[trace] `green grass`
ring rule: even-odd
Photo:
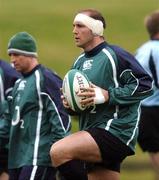
[[[9,58],[6,52],[9,38],[14,34],[20,31],[28,31],[37,38],[39,57],[39,61],[43,64],[55,70],[62,78],[72,64],[75,57],[80,53],[80,49],[76,48],[74,44],[72,32],[72,21],[76,11],[85,8],[95,8],[101,11],[106,18],[107,26],[105,33],[105,39],[109,42],[123,47],[132,53],[134,53],[137,47],[142,43],[149,39],[143,24],[143,19],[146,14],[159,7],[159,0],[81,0],[77,1],[73,0],[62,0],[58,1],[52,0],[26,0],[28,1],[20,0],[0,0],[0,57],[9,60]],[[140,179],[149,180],[153,180],[153,173],[151,168],[145,169],[143,162],[148,165],[148,156],[142,153],[138,146],[136,156],[130,157],[124,162],[121,173],[121,180],[136,180]],[[73,126],[75,132],[77,129],[77,122],[73,121]],[[136,168],[136,169],[132,167],[133,164]],[[140,165],[140,168],[137,166]]]
[[[140,146],[137,146],[136,151],[136,155],[134,156],[129,157],[123,162],[121,170],[121,180],[137,180],[141,179],[146,180],[154,180],[154,173],[149,161],[149,158],[147,153],[143,153],[139,147]]]

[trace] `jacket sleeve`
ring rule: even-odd
[[[146,71],[150,74],[154,81],[154,85],[159,89],[159,53],[158,46],[155,45],[155,43],[153,47],[150,43],[151,47],[147,46],[149,43],[149,42],[145,44],[140,47],[136,52],[135,56],[138,61]]]
[[[152,85],[152,79],[146,72],[132,55],[122,49],[117,48],[116,50],[115,48],[116,55],[118,62],[116,69],[117,73],[117,78],[116,76],[117,82],[114,87],[111,87],[108,89],[109,93],[109,104],[118,105],[132,104],[135,103],[139,102],[145,98],[153,94]]]
[[[67,129],[65,128],[65,124],[63,123],[63,119],[61,118],[63,118],[60,114],[59,110],[55,103],[50,97],[49,95],[47,96],[46,94],[45,99],[46,115],[46,117],[49,122],[51,126],[50,127],[50,133],[52,134],[51,137],[51,144],[61,139],[67,135],[69,134],[69,129]]]
[[[4,113],[0,115],[0,149],[5,147],[5,146],[9,141],[10,124],[11,123],[10,118],[10,116],[8,107],[8,103],[6,100],[5,102],[4,100],[3,105],[1,103],[1,106],[6,106],[5,107],[5,111],[2,112]]]
[[[51,131],[53,135],[52,137],[53,137],[52,141],[55,142],[60,139],[69,134],[70,133],[71,125],[70,118],[65,109],[62,103],[61,97],[61,93],[60,89],[62,86],[62,80],[57,75],[52,72],[48,71],[49,72],[45,73],[45,91],[46,91],[48,95],[48,99],[46,101],[47,111],[47,115],[51,124],[52,124],[52,128]]]

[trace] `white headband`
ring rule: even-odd
[[[101,36],[103,36],[103,32],[104,30],[102,21],[98,20],[95,19],[91,17],[81,13],[80,13],[76,15],[74,20],[74,24],[76,22],[80,22],[84,24],[86,26],[91,30],[92,30],[93,34]]]

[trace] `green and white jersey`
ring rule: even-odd
[[[65,111],[60,98],[61,94],[60,89],[62,85],[62,80],[54,73],[40,65],[38,65],[31,72],[27,74],[23,74],[23,77],[18,80],[15,85],[12,92],[12,96],[9,97],[10,103],[11,126],[10,130],[9,153],[9,169],[18,168],[24,166],[34,165],[43,166],[51,166],[51,161],[49,153],[51,145],[58,140],[64,137],[69,133],[70,125],[70,121],[68,116]]]
[[[72,68],[75,68],[80,70],[86,74],[91,82],[96,85],[104,89],[108,90],[109,94],[109,102],[104,104],[96,105],[82,112],[79,116],[80,129],[82,130],[91,128],[96,127],[103,128],[111,133],[119,139],[133,150],[135,146],[138,133],[138,127],[140,110],[139,109],[141,100],[148,96],[152,93],[152,80],[150,77],[143,69],[132,55],[120,48],[116,46],[111,46],[104,42],[99,45],[89,52],[86,52],[80,55],[75,62]]]

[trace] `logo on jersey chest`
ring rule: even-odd
[[[19,85],[17,89],[17,93],[16,100],[17,102],[20,101],[21,97],[21,93],[25,88],[26,84],[26,80],[22,80],[19,84]]]
[[[24,90],[26,84],[26,80],[22,80],[19,84],[17,91],[18,90]]]
[[[83,69],[81,70],[87,70],[92,68],[93,59],[89,59],[91,60],[86,60],[83,64]]]

